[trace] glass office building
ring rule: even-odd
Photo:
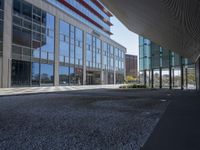
[[[139,60],[140,78],[140,82],[143,84],[147,85],[148,87],[155,88],[186,89],[194,89],[196,88],[195,75],[195,65],[188,59],[181,56],[170,50],[166,49],[147,39],[141,36],[139,38]]]
[[[112,25],[109,18],[113,15],[97,0],[84,0],[84,1],[68,0],[0,0],[0,83],[0,87],[32,86],[61,85],[110,84],[121,83],[124,81],[125,71],[125,57],[126,49],[121,45],[110,39],[111,34],[110,29]]]

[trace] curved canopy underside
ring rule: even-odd
[[[151,40],[165,48],[172,50],[176,52],[185,57],[189,58],[195,62],[200,54],[200,0],[101,0],[103,4],[107,6],[119,20],[123,22],[130,30]]]

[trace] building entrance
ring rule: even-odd
[[[86,81],[87,85],[96,85],[101,84],[101,72],[95,71],[89,71],[87,72]]]

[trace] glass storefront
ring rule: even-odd
[[[153,76],[154,80],[153,78],[154,82],[153,85],[154,83],[154,88],[160,88],[160,70],[156,69],[154,69],[153,72]]]
[[[37,86],[42,85],[40,86],[49,85],[53,85],[54,81],[53,69],[53,65],[49,64],[45,64],[33,63],[25,61],[16,60],[12,60],[12,77],[11,85],[14,86]]]
[[[169,69],[165,68],[163,68],[162,71],[162,88],[169,88],[170,84],[170,80]]]
[[[31,68],[31,63],[29,62],[24,61],[12,60],[12,78],[11,76],[12,80],[11,85],[14,86],[29,86],[30,84],[31,73],[30,75]]]
[[[157,88],[164,88],[183,89],[195,89],[196,85],[195,76],[195,68],[193,64],[186,58],[184,58],[177,54],[172,51],[165,49],[151,41],[140,36],[139,39],[139,44],[140,50],[139,48],[140,64],[140,82],[141,84],[145,84],[150,87]],[[150,74],[149,75],[147,70],[149,70]],[[148,81],[150,81],[150,84],[148,84]],[[153,78],[153,83],[152,81]]]
[[[101,84],[101,72],[95,71],[87,71],[86,76],[86,84],[89,85],[97,85]]]

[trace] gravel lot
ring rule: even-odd
[[[19,96],[0,97],[0,149],[3,150],[25,150],[34,149],[38,150],[43,149],[79,150],[98,150],[102,149],[109,150],[138,150],[144,144],[158,122],[161,116],[170,102],[170,96],[169,91],[145,90],[109,90],[102,89],[100,90],[94,90],[76,91],[56,93],[46,94],[39,94]],[[165,99],[169,101],[161,101],[161,99]]]

